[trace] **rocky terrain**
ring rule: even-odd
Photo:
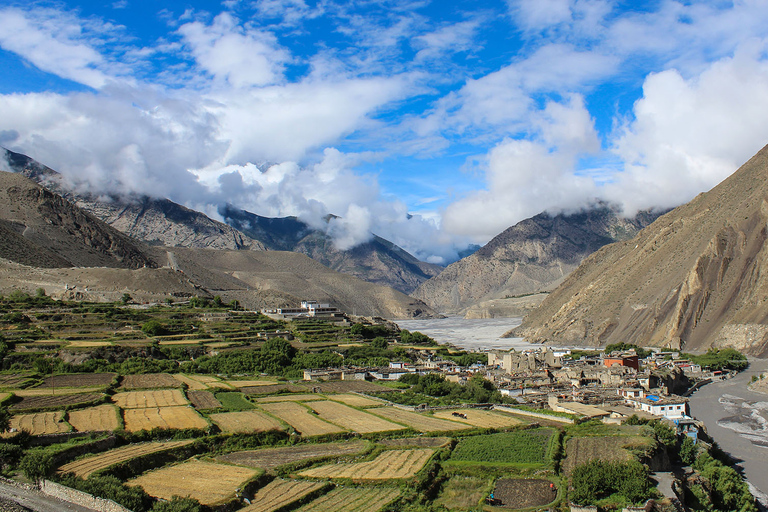
[[[551,215],[543,213],[508,228],[475,253],[446,267],[442,273],[419,286],[412,294],[444,314],[457,314],[475,318],[502,316],[521,316],[543,299],[539,293],[554,289],[575,269],[584,258],[606,244],[630,238],[656,218],[656,214],[643,212],[632,218],[624,218],[616,208],[600,203],[593,208],[578,213]]]
[[[730,346],[755,356],[768,355],[768,227],[768,146],[727,179],[710,191],[662,216],[632,239],[605,246],[589,257],[510,334],[542,342],[600,345],[622,341],[644,345],[680,348],[690,351],[700,351],[709,347]]]

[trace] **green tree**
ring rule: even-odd
[[[52,454],[44,452],[34,451],[26,454],[19,462],[19,468],[27,478],[34,482],[35,486],[39,486],[41,480],[45,478],[51,471],[53,464]]]
[[[132,302],[133,300],[132,296],[130,294],[126,293],[124,293],[121,298],[121,300],[122,304],[126,305]]]
[[[168,329],[158,321],[153,319],[148,321],[143,324],[141,328],[144,333],[150,336],[158,336],[163,335],[168,333]]]
[[[1,434],[9,430],[10,426],[10,422],[11,416],[6,407],[0,406],[0,434]]]
[[[377,337],[372,340],[371,345],[375,348],[382,350],[386,350],[387,349],[389,344],[388,343],[385,337]]]
[[[697,450],[694,442],[691,437],[686,435],[683,440],[679,452],[679,456],[683,463],[687,465],[691,465],[695,461],[696,455]]]
[[[152,512],[202,512],[202,505],[196,500],[192,498],[184,498],[177,496],[173,496],[171,500],[155,503],[152,509]]]

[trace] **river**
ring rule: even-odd
[[[524,342],[522,338],[502,338],[502,334],[521,324],[522,318],[467,319],[460,317],[449,317],[440,319],[410,320],[404,320],[396,321],[400,328],[420,332],[431,337],[441,344],[449,344],[468,351],[484,351],[497,349],[508,350],[512,348],[519,350],[541,346]]]
[[[745,476],[753,488],[753,493],[764,506],[768,507],[768,395],[751,391],[747,387],[753,375],[759,375],[768,368],[768,359],[752,359],[749,368],[729,380],[707,384],[692,394],[689,404],[692,416],[704,422],[708,432],[724,450],[740,461],[737,465],[743,468]]]

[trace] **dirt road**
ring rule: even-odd
[[[62,501],[33,490],[29,490],[0,481],[0,495],[6,500],[14,502],[26,508],[36,512],[99,512],[91,509]]]

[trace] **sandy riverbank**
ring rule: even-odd
[[[768,395],[751,391],[747,387],[753,375],[759,375],[768,368],[768,359],[751,360],[750,368],[729,380],[708,384],[696,391],[690,398],[690,409],[693,416],[704,422],[708,432],[725,451],[741,461],[739,465],[744,469],[744,474],[755,489],[755,494],[764,506],[768,507],[768,448]]]

